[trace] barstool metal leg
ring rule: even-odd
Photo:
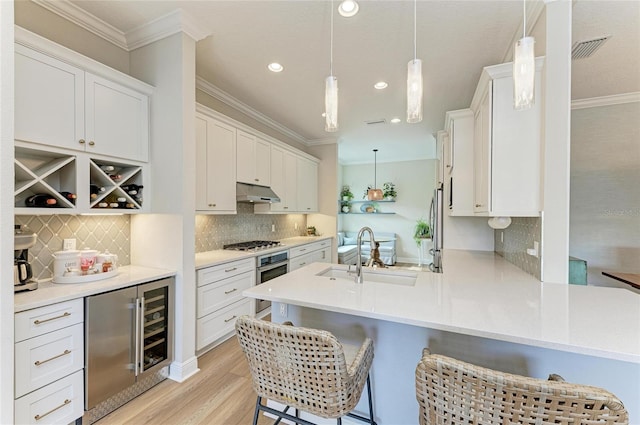
[[[257,398],[255,410],[254,415],[253,425],[257,425],[257,423],[259,415],[260,410],[261,398],[259,395]]]

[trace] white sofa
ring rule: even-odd
[[[347,231],[337,233],[337,242],[338,262],[341,264],[350,264],[355,265],[357,261],[356,255],[357,247],[357,232]],[[387,265],[394,265],[397,259],[396,250],[396,234],[387,232],[377,232],[374,230],[375,237],[381,239],[388,239],[388,242],[380,242],[379,253],[380,251],[380,259]],[[370,257],[369,234],[365,232],[362,242],[361,251],[362,249],[362,262],[365,263]]]

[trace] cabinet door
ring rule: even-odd
[[[217,121],[199,116],[196,120],[196,139],[197,143],[196,174],[196,209],[203,211],[236,212],[236,128]]]
[[[255,152],[256,138],[252,135],[239,130],[237,132],[237,143],[236,150],[237,154],[236,167],[236,181],[251,184],[258,184],[257,178],[255,175],[255,167],[256,159]]]
[[[297,191],[298,185],[298,175],[297,164],[298,160],[297,156],[290,152],[284,152],[284,159],[285,181],[285,192],[286,201],[283,207],[283,211],[297,211],[298,207]]]
[[[84,150],[84,145],[80,143],[84,136],[84,72],[70,65],[16,44],[15,53],[15,139],[78,150]]]
[[[474,125],[474,212],[488,212],[490,207],[490,186],[491,178],[490,174],[491,166],[491,151],[490,147],[491,139],[491,122],[492,118],[491,109],[491,102],[492,84],[490,81],[480,103],[479,110],[475,113]]]
[[[85,79],[86,129],[86,151],[141,161],[148,161],[149,131],[149,113],[147,96],[110,81],[91,74],[86,73]]]
[[[298,211],[305,213],[316,212],[318,203],[317,196],[318,191],[317,188],[317,164],[302,158],[298,158],[297,163],[297,178],[298,182],[297,193]]]
[[[288,210],[287,204],[288,198],[286,192],[285,161],[285,154],[284,150],[272,145],[270,154],[271,156],[271,189],[281,198],[279,203],[270,204],[269,207],[271,212],[280,212]]]
[[[264,140],[257,138],[255,145],[255,176],[256,184],[264,186],[270,186],[270,175],[271,165],[270,158],[271,144]]]
[[[314,251],[312,254],[312,262],[316,262],[329,263],[331,262],[331,247],[327,247],[322,249]]]

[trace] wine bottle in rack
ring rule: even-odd
[[[106,191],[105,187],[102,187],[95,184],[90,184],[90,199],[93,200],[97,199],[99,195],[105,192]]]
[[[53,207],[57,206],[57,199],[49,194],[45,194],[39,193],[41,194],[35,194],[25,199],[25,205],[28,207]]]
[[[75,205],[77,197],[77,195],[76,194],[71,192],[63,191],[64,192],[59,192],[62,196],[74,205]]]
[[[101,165],[100,167],[102,171],[103,171],[106,173],[112,173],[114,170],[115,172],[115,167],[112,165]]]

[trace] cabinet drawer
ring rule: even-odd
[[[310,253],[311,252],[329,247],[331,247],[331,240],[329,239],[311,243],[303,245],[290,249],[290,258],[293,258]]]
[[[21,342],[15,344],[15,396],[19,397],[53,382],[83,368],[84,360],[84,351],[83,324],[78,324]]]
[[[289,269],[291,271],[293,271],[303,267],[314,262],[314,255],[312,251],[303,255],[300,255],[290,260]]]
[[[254,272],[247,272],[206,285],[198,287],[197,292],[197,318],[200,318],[216,311],[241,299],[243,290],[254,286],[255,276]]]
[[[20,398],[15,401],[15,424],[68,424],[83,416],[84,410],[84,380],[82,370]]]
[[[197,271],[197,286],[202,286],[223,279],[246,272],[255,272],[255,263],[256,261],[254,257],[245,259],[210,267],[202,269]]]
[[[212,343],[234,330],[235,323],[236,319],[242,315],[247,315],[251,313],[251,303],[255,300],[249,299],[245,299],[197,320],[197,344],[196,349],[199,350]]]
[[[75,300],[54,304],[39,308],[20,312],[15,315],[15,336],[16,342],[18,342],[53,331],[67,327],[78,323],[82,323],[84,319],[84,312],[83,299],[80,298]]]

